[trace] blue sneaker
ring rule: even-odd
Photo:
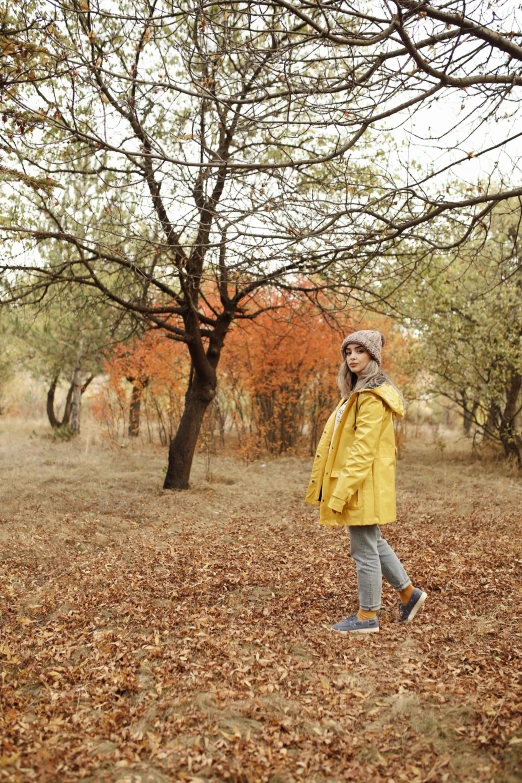
[[[379,632],[379,623],[377,618],[366,620],[358,620],[355,613],[344,620],[332,626],[331,629],[340,633],[370,633]]]
[[[427,597],[426,593],[419,589],[415,588],[407,604],[405,605],[399,602],[399,613],[401,622],[406,622],[411,621],[422,607]]]

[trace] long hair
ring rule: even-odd
[[[404,401],[402,393],[388,375],[389,374],[383,372],[379,364],[372,358],[364,370],[359,376],[351,371],[344,358],[339,370],[337,381],[342,398],[348,398],[351,393],[361,391],[366,388],[374,388],[386,382],[390,384],[399,394],[402,400]]]

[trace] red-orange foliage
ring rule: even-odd
[[[334,324],[309,303],[285,302],[279,294],[272,294],[270,304],[278,304],[278,309],[262,313],[256,320],[238,324],[228,337],[220,374],[222,394],[229,400],[230,412],[238,434],[241,448],[247,455],[254,455],[263,446],[272,452],[280,453],[293,449],[304,440],[313,454],[326,418],[339,397],[337,374],[341,359],[339,349],[343,336],[354,330],[364,328],[379,329],[387,339],[384,366],[401,385],[407,375],[407,344],[403,336],[390,319],[380,316],[364,319],[337,318]]]
[[[95,414],[104,422],[110,436],[116,439],[126,427],[129,414],[129,398],[139,401],[149,437],[153,440],[153,431],[157,430],[160,441],[165,445],[174,434],[183,410],[183,397],[188,383],[189,359],[185,346],[168,338],[157,332],[148,332],[143,337],[125,345],[117,345],[105,364],[107,382],[95,401]]]
[[[268,292],[255,304],[259,307],[273,307],[252,320],[244,320],[234,324],[227,338],[218,371],[218,396],[207,413],[201,440],[215,444],[214,429],[219,428],[223,442],[225,428],[235,429],[240,450],[247,459],[255,458],[263,448],[275,454],[294,450],[305,445],[310,454],[314,451],[326,418],[339,397],[336,378],[340,362],[339,346],[343,337],[351,331],[362,328],[377,328],[386,335],[387,343],[384,353],[384,366],[401,386],[407,379],[407,342],[390,319],[378,315],[363,319],[337,318],[335,323],[319,312],[311,303],[293,301],[277,292]],[[111,433],[124,428],[129,409],[130,380],[133,388],[131,402],[138,395],[143,404],[142,415],[150,434],[156,428],[163,444],[172,437],[182,412],[184,394],[188,383],[189,361],[186,347],[154,332],[126,346],[117,346],[106,365],[108,384],[96,410]]]
[[[282,306],[280,310],[262,313],[255,321],[247,321],[236,326],[229,336],[220,376],[222,390],[226,397],[230,397],[232,417],[236,426],[242,449],[249,453],[264,445],[269,451],[281,453],[296,447],[299,437],[306,433],[314,447],[325,409],[329,408],[335,399],[335,367],[338,355],[339,337],[320,315],[308,308],[298,311]]]

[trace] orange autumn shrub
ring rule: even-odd
[[[107,378],[93,404],[94,413],[103,424],[109,437],[114,440],[120,439],[131,424],[131,435],[144,430],[150,442],[157,438],[165,446],[174,435],[183,411],[184,395],[187,387],[189,371],[189,358],[185,345],[167,338],[159,332],[147,332],[144,336],[124,345],[116,345],[105,363],[104,370]]]
[[[230,416],[237,434],[239,449],[246,459],[253,459],[264,449],[274,453],[290,452],[304,446],[308,453],[314,453],[327,417],[338,400],[337,373],[341,359],[339,349],[343,337],[349,332],[365,328],[378,329],[387,337],[383,365],[400,387],[408,378],[407,341],[391,319],[375,315],[358,321],[337,317],[335,325],[309,303],[288,303],[278,294],[272,293],[268,304],[277,306],[276,310],[265,312],[252,321],[240,322],[231,330],[223,356],[220,377],[220,388],[229,405]]]
[[[257,319],[239,324],[230,332],[219,380],[225,397],[229,397],[230,409],[242,450],[248,454],[264,448],[273,453],[283,453],[296,448],[300,439],[307,433],[314,449],[322,411],[335,400],[335,377],[328,370],[334,365],[339,340],[321,316],[281,308],[276,314],[269,312],[262,313]]]

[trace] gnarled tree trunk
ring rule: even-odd
[[[47,393],[47,398],[46,409],[49,421],[51,425],[55,430],[69,425],[71,413],[71,406],[73,390],[73,385],[71,384],[67,394],[64,412],[61,420],[58,419],[55,413],[55,396],[57,384],[59,379],[59,375],[55,375]]]
[[[61,420],[57,418],[55,411],[55,394],[59,379],[59,373],[54,377],[47,393],[47,398],[46,409],[49,421],[53,429],[59,429],[70,425],[73,432],[79,432],[81,405],[81,397],[93,379],[94,375],[90,375],[85,382],[81,385],[79,370],[75,370],[72,381],[67,394],[63,416]],[[75,429],[73,422],[73,410],[78,429]],[[75,391],[79,398],[75,403],[74,397]],[[78,384],[74,383],[77,378]],[[73,407],[76,403],[76,409]]]
[[[213,331],[208,335],[209,341],[207,351],[203,347],[197,319],[191,311],[187,314],[185,322],[188,333],[193,335],[193,339],[189,342],[188,347],[191,357],[191,369],[188,388],[185,397],[185,407],[175,436],[169,446],[168,466],[164,484],[165,489],[183,490],[189,488],[189,478],[198,438],[205,413],[210,404],[216,395],[217,383],[216,369],[218,365],[225,338],[232,320],[232,312],[228,311],[217,317]]]
[[[197,442],[205,412],[215,396],[216,391],[211,384],[199,381],[195,377],[190,384],[185,396],[185,407],[176,434],[169,447],[169,458],[168,467],[163,488],[179,490],[189,488],[189,478]]]

